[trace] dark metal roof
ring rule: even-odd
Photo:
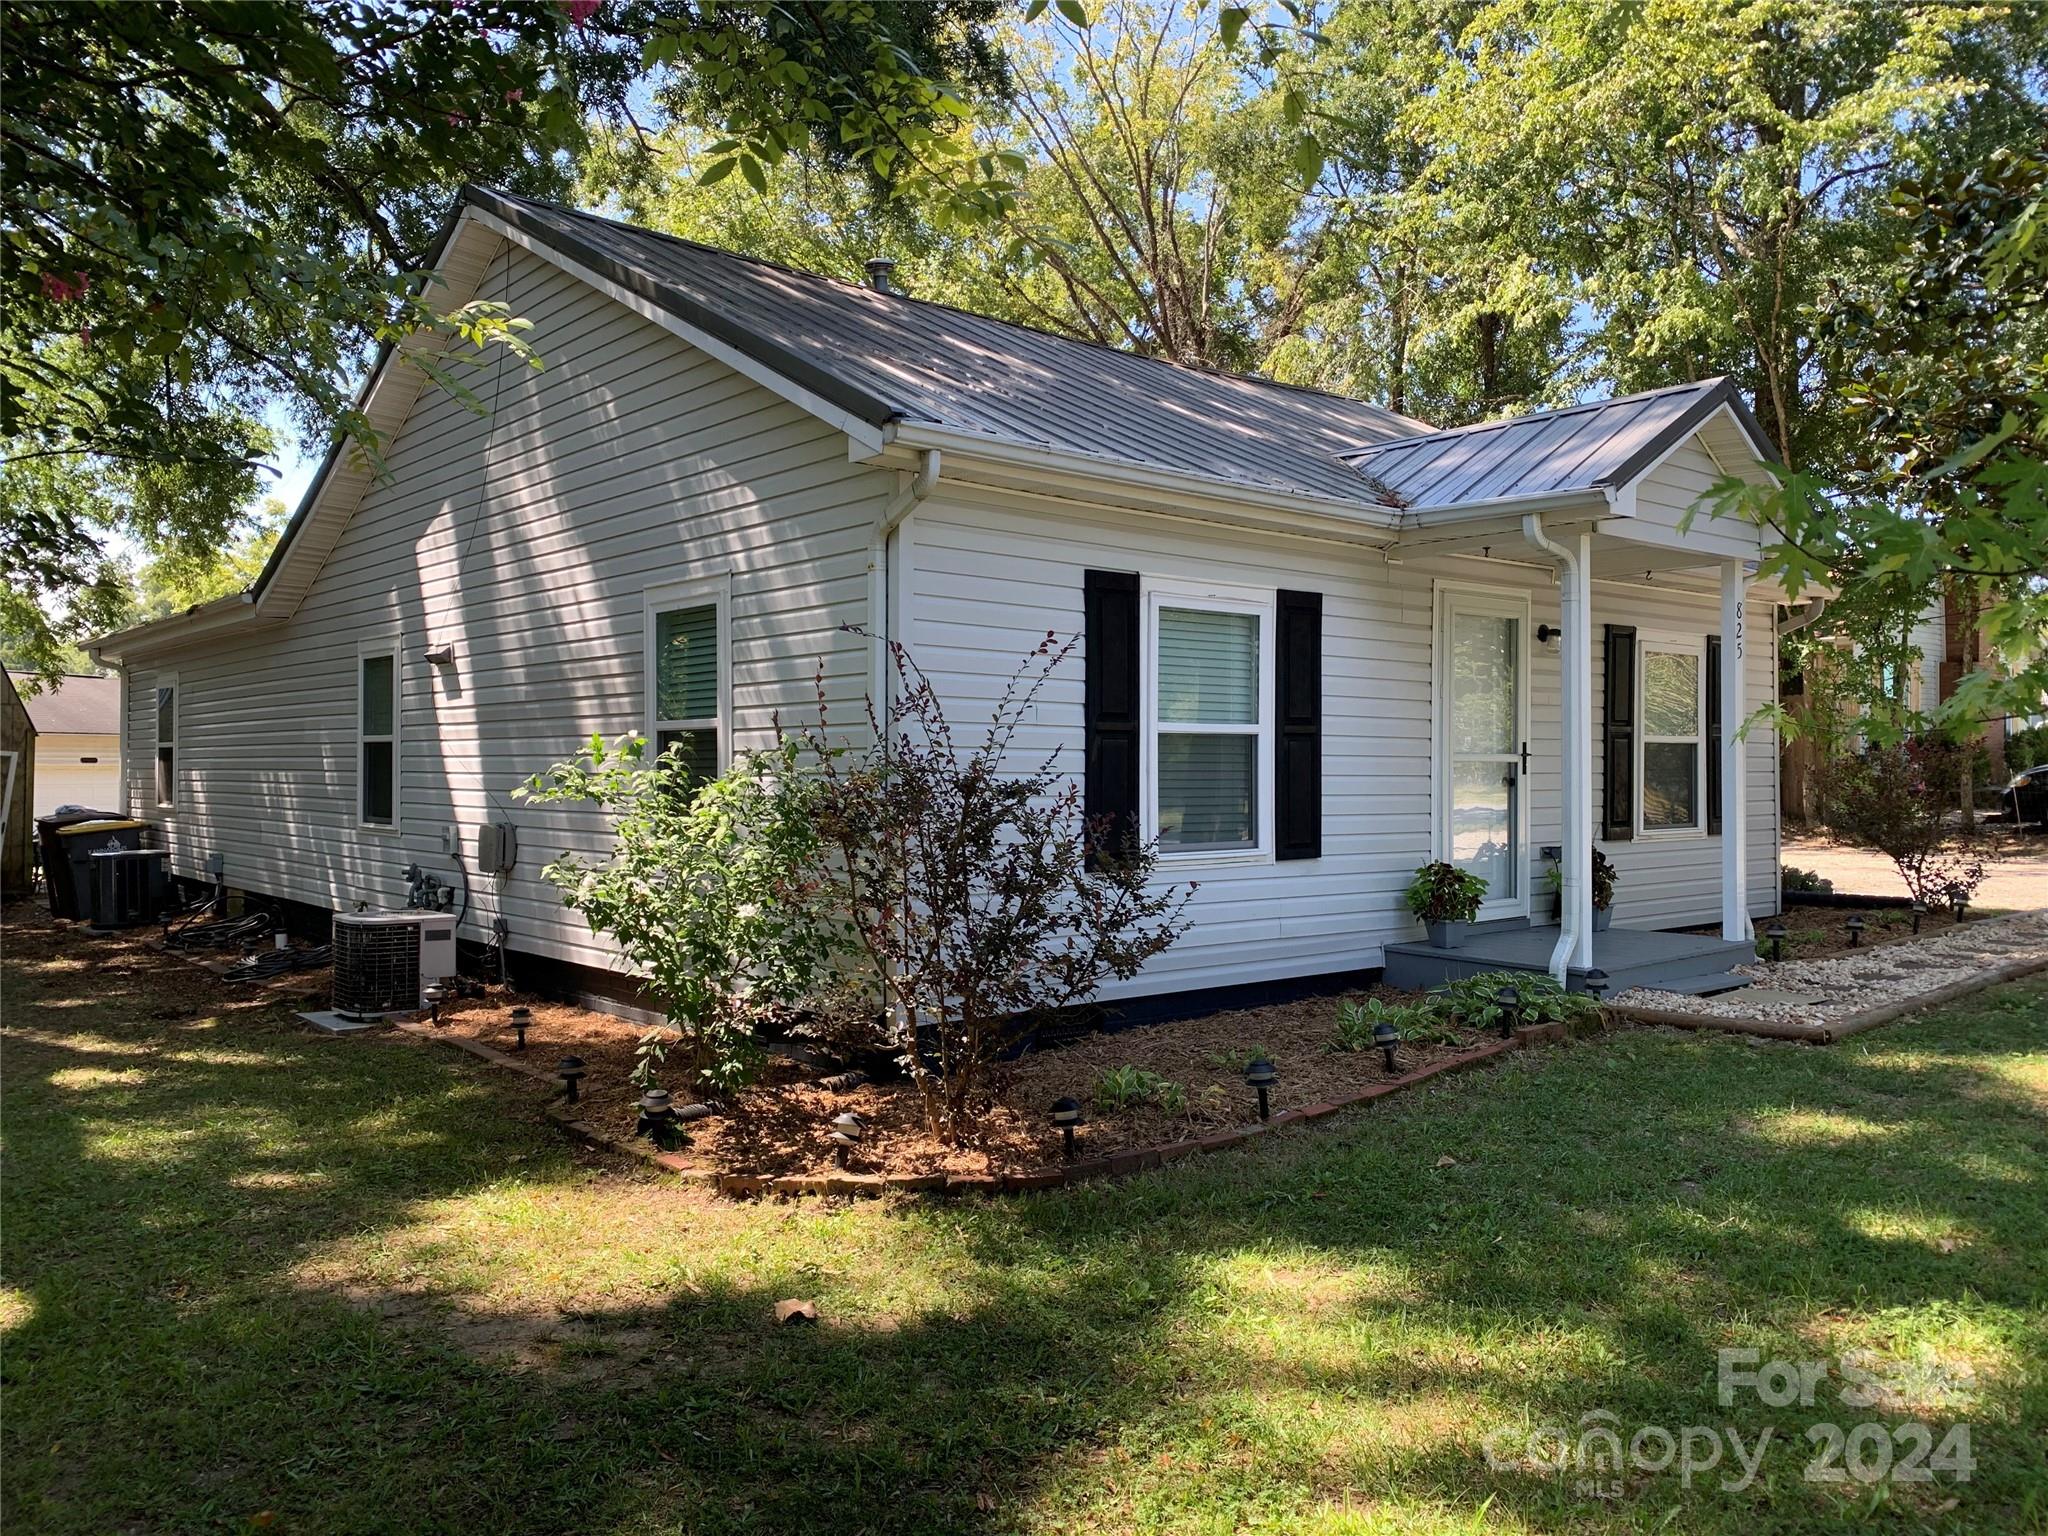
[[[538,201],[470,187],[467,200],[872,425],[915,420],[1016,443],[1046,445],[1281,491],[1372,502],[1382,499],[1371,480],[1341,460],[1361,445],[1414,434],[1418,424],[1376,405],[1263,380],[1185,367],[754,259]]]
[[[1726,378],[1717,379],[1377,444],[1346,455],[1346,461],[1382,484],[1404,508],[1419,511],[1515,496],[1582,491],[1622,486],[1725,405],[1731,409],[1759,450],[1772,457],[1768,439]]]

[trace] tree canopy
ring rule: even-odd
[[[480,348],[526,348],[519,317],[486,302],[443,313],[422,268],[456,185],[470,179],[604,207],[669,231],[857,279],[868,255],[889,254],[918,295],[1154,355],[1357,394],[1439,425],[1721,374],[1733,376],[1798,475],[1803,502],[1766,509],[1792,534],[1787,572],[1851,584],[1860,625],[1899,634],[1943,584],[1988,614],[1999,657],[2020,667],[2042,620],[2017,553],[2031,536],[2028,411],[2040,385],[2026,178],[2036,177],[2048,67],[2048,9],[1991,4],[1866,5],[1853,0],[1358,0],[1252,7],[1196,0],[721,3],[717,0],[262,0],[139,7],[22,2],[7,8],[0,158],[12,192],[0,351],[9,636],[75,637],[118,607],[113,562],[198,560],[243,538],[277,432],[362,431],[350,393],[373,352],[436,326],[459,345],[418,359],[455,393]]]
[[[489,345],[523,348],[520,319],[485,301],[446,311],[424,271],[456,188],[474,179],[541,196],[566,193],[593,124],[634,133],[648,109],[715,125],[731,142],[724,162],[756,182],[771,159],[801,150],[889,186],[915,180],[958,132],[969,94],[1003,88],[1001,59],[985,34],[997,0],[898,6],[863,0],[760,6],[704,0],[174,0],[152,5],[21,0],[0,10],[0,168],[9,189],[0,338],[0,429],[7,441],[4,625],[16,647],[42,653],[105,622],[122,539],[157,553],[195,554],[230,543],[281,420],[315,441],[343,431],[374,456],[378,442],[352,401],[373,351],[436,329],[458,340],[451,356],[420,346],[407,355],[460,395],[464,358]],[[948,178],[949,195],[1001,207],[1001,180],[969,173]]]

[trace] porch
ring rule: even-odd
[[[1609,927],[1596,936],[1597,968],[1607,975],[1611,995],[1637,986],[1697,996],[1748,986],[1747,979],[1730,973],[1732,967],[1755,959],[1754,943],[1707,935]],[[1550,973],[1561,930],[1557,923],[1504,922],[1480,926],[1458,948],[1440,948],[1425,942],[1385,944],[1384,982],[1396,988],[1423,990],[1486,971]],[[1584,991],[1589,967],[1569,965],[1566,982],[1571,991]]]
[[[1704,509],[1726,474],[1768,483],[1769,443],[1724,381],[1383,443],[1351,457],[1402,501],[1413,521],[1397,534],[1392,561],[1466,561],[1434,578],[1431,855],[1484,881],[1477,927],[1459,950],[1406,942],[1384,946],[1388,983],[1416,987],[1491,970],[1545,972],[1578,991],[1596,967],[1617,991],[1643,985],[1695,993],[1740,987],[1728,969],[1753,957],[1750,905],[1752,829],[1746,728],[1768,685],[1769,637],[1752,657],[1748,607],[1758,591],[1766,531],[1744,516],[1716,517]],[[1719,937],[1640,928],[1595,929],[1595,848],[1624,866],[1655,865],[1664,887],[1719,900]],[[1487,577],[1487,564],[1533,564],[1553,574],[1558,622],[1540,624],[1527,590]],[[1607,595],[1618,587],[1684,596],[1671,615],[1634,600],[1618,619]],[[1530,701],[1538,651],[1552,661],[1542,724]],[[1536,795],[1549,746],[1556,776]],[[1718,624],[1699,610],[1718,597]]]

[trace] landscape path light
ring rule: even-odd
[[[1385,1068],[1390,1073],[1396,1071],[1396,1051],[1399,1039],[1399,1032],[1393,1024],[1382,1019],[1374,1025],[1372,1032],[1373,1043],[1382,1051]]]
[[[522,1051],[526,1048],[526,1034],[532,1023],[532,1015],[530,1009],[524,1006],[516,1006],[510,1010],[509,1023],[516,1037],[515,1050]]]
[[[1494,1003],[1500,1014],[1500,1034],[1503,1039],[1511,1038],[1514,1027],[1520,1022],[1521,997],[1517,988],[1511,985],[1504,985],[1495,992]]]
[[[850,1154],[859,1144],[862,1138],[863,1130],[859,1117],[850,1110],[834,1116],[830,1122],[831,1127],[830,1138],[834,1145],[834,1156],[837,1167],[843,1171],[847,1168]]]
[[[1774,919],[1764,930],[1764,934],[1771,944],[1771,958],[1774,963],[1781,962],[1783,957],[1783,944],[1788,932],[1784,922]]]
[[[1076,1129],[1082,1118],[1082,1108],[1077,1100],[1069,1096],[1063,1096],[1053,1103],[1049,1112],[1050,1121],[1061,1130],[1063,1138],[1063,1158],[1071,1163],[1076,1154]]]
[[[579,1084],[587,1072],[587,1065],[580,1056],[570,1055],[562,1058],[557,1067],[557,1075],[565,1084],[564,1103],[576,1103],[579,1099]]]
[[[1277,1072],[1270,1060],[1260,1057],[1250,1062],[1245,1075],[1245,1082],[1256,1090],[1259,1117],[1262,1122],[1270,1118],[1269,1092],[1278,1080]]]

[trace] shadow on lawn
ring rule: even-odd
[[[1805,1424],[1830,1412],[1714,1402],[1715,1348],[1742,1343],[1812,1358],[1815,1320],[1921,1309],[1962,1295],[2020,1310],[2039,1302],[2039,1243],[2045,1142],[2035,1102],[1985,1069],[1999,1045],[1915,1042],[1910,1060],[1879,1044],[1831,1053],[1635,1034],[1443,1088],[1343,1125],[1114,1187],[990,1205],[865,1208],[845,1216],[837,1279],[774,1259],[705,1275],[658,1303],[593,1301],[564,1325],[536,1275],[538,1326],[440,1295],[441,1255],[406,1241],[434,1202],[492,1192],[574,1200],[584,1174],[543,1126],[504,1113],[506,1085],[404,1043],[315,1041],[275,1017],[116,1026],[107,1011],[147,1004],[146,967],[80,1009],[10,1003],[8,1273],[28,1312],[6,1341],[12,1512],[45,1530],[184,1530],[277,1509],[288,1528],[338,1530],[1005,1530],[1091,1518],[1161,1528],[1311,1523],[1316,1513],[1373,1506],[1467,1522],[1479,1504],[1533,1529],[1634,1524],[1682,1501],[1690,1521],[1856,1523],[1854,1495],[1801,1481]],[[1501,1426],[1576,1425],[1597,1408],[1635,1424],[1777,1425],[1793,1440],[1746,1495],[1651,1478],[1614,1505],[1580,1500],[1567,1479],[1486,1468],[1480,1440]],[[666,1184],[627,1184],[651,1245],[766,1244],[802,1212],[708,1205]],[[874,1267],[926,1250],[963,1294],[909,1318],[876,1318],[859,1304]],[[1950,1518],[1982,1526],[2017,1516],[2041,1454],[2017,1435]],[[301,1273],[348,1233],[390,1243],[401,1274],[385,1287],[308,1291]],[[776,1330],[765,1321],[773,1300],[812,1280],[827,1301],[823,1328]],[[2029,1411],[1997,1382],[1981,1412],[2023,1422]],[[34,990],[75,990],[76,974],[38,976]],[[1936,1228],[1967,1235],[1957,1254],[1929,1240]],[[1786,1122],[1794,1106],[1838,1119]]]

